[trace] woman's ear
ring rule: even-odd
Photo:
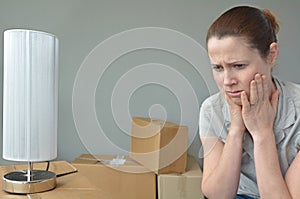
[[[273,65],[275,65],[278,55],[278,44],[274,42],[272,44],[271,42],[269,49],[270,47],[268,58],[268,63],[269,63]]]

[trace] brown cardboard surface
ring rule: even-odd
[[[203,194],[201,190],[202,174],[202,172],[198,164],[195,159],[191,156],[188,156],[188,158],[186,172],[182,174],[159,174],[158,177],[158,199],[202,199],[204,198]]]
[[[63,175],[64,175],[78,171],[76,169],[76,168],[69,163],[65,161],[52,161],[54,162],[50,162],[49,169],[49,171],[55,172],[57,177]],[[18,170],[27,170],[27,165],[21,164],[23,165],[13,165],[1,166],[0,168],[0,172],[4,174],[5,173],[6,173]],[[47,164],[46,162],[42,162],[40,163],[34,163],[33,165],[33,169],[36,170],[45,170],[47,166]]]
[[[72,163],[78,170],[81,174],[85,176],[95,185],[101,188],[109,198],[114,199],[156,199],[156,175],[128,157],[125,157],[126,161],[124,165],[112,166],[105,164],[101,163],[96,160],[111,160],[117,156],[99,155],[94,155],[84,154],[79,157],[75,159]]]
[[[142,165],[158,174],[169,173],[183,173],[185,172],[187,156],[188,136],[188,127],[167,121],[165,121],[158,119],[137,117],[133,117],[132,120],[131,141],[130,146],[130,157],[142,164]]]
[[[50,164],[49,170],[55,172],[57,175],[57,185],[55,189],[46,192],[24,195],[10,194],[5,192],[1,189],[0,194],[1,199],[26,199],[30,198],[35,199],[69,199],[67,198],[74,199],[79,199],[86,198],[84,199],[105,198],[109,198],[100,188],[95,185],[85,176],[78,172],[76,168],[68,162],[64,161],[55,161]],[[0,166],[0,174],[2,177],[5,173],[17,170],[22,170],[27,168],[27,165],[12,165],[8,166]],[[46,163],[34,163],[34,169],[39,170],[45,170],[46,166]],[[0,183],[2,189],[2,179]]]
[[[81,173],[77,172],[72,174],[62,176],[58,178],[57,179],[57,185],[56,189],[46,192],[34,194],[30,194],[31,198],[34,199],[39,199],[37,198],[46,199],[93,199],[97,198],[102,199],[109,199],[110,197],[99,187],[95,184],[87,177]]]

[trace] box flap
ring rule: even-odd
[[[148,126],[150,123],[156,125],[156,126],[172,128],[172,127],[177,128],[180,126],[184,126],[183,125],[179,125],[179,124],[164,120],[156,118],[152,118],[136,117],[132,117],[132,119],[133,123],[143,126]]]
[[[87,164],[91,166],[93,165],[96,166],[103,166],[111,168],[120,171],[130,173],[144,173],[153,172],[148,169],[144,167],[136,161],[127,156],[122,157],[126,160],[123,164],[110,164],[109,162],[113,160],[119,156],[115,155],[102,155],[82,154],[71,163],[76,166],[78,164]]]

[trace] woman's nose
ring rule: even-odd
[[[236,83],[236,79],[234,74],[230,71],[224,71],[224,75],[223,79],[224,77],[223,82],[224,86],[230,86]]]

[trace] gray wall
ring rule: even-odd
[[[300,83],[299,75],[300,71],[300,57],[298,33],[300,32],[300,1],[292,0],[285,1],[275,0],[226,0],[190,0],[186,1],[176,0],[70,0],[0,0],[0,29],[2,36],[4,30],[14,28],[22,28],[40,30],[55,34],[60,40],[59,97],[58,158],[71,161],[82,153],[123,154],[128,154],[130,146],[130,116],[159,117],[175,122],[190,126],[189,144],[190,143],[189,153],[197,158],[201,146],[197,132],[197,125],[199,104],[215,90],[215,85],[211,85],[208,61],[204,50],[198,46],[205,46],[205,37],[206,31],[211,22],[222,12],[232,6],[242,4],[248,4],[270,9],[277,15],[281,26],[279,37],[280,54],[275,74],[281,78]],[[3,39],[0,39],[0,59],[3,64]],[[140,38],[137,30],[144,31],[144,40],[137,42]],[[11,162],[0,159],[0,164],[11,164]],[[159,27],[164,29],[154,28],[155,33],[145,27]],[[2,136],[0,136],[0,153],[2,150]],[[0,92],[2,96],[2,81],[0,81]],[[124,46],[128,47],[127,51],[121,51]],[[167,48],[160,47],[163,43]],[[2,79],[2,66],[0,71]],[[197,159],[201,163],[201,158]]]

